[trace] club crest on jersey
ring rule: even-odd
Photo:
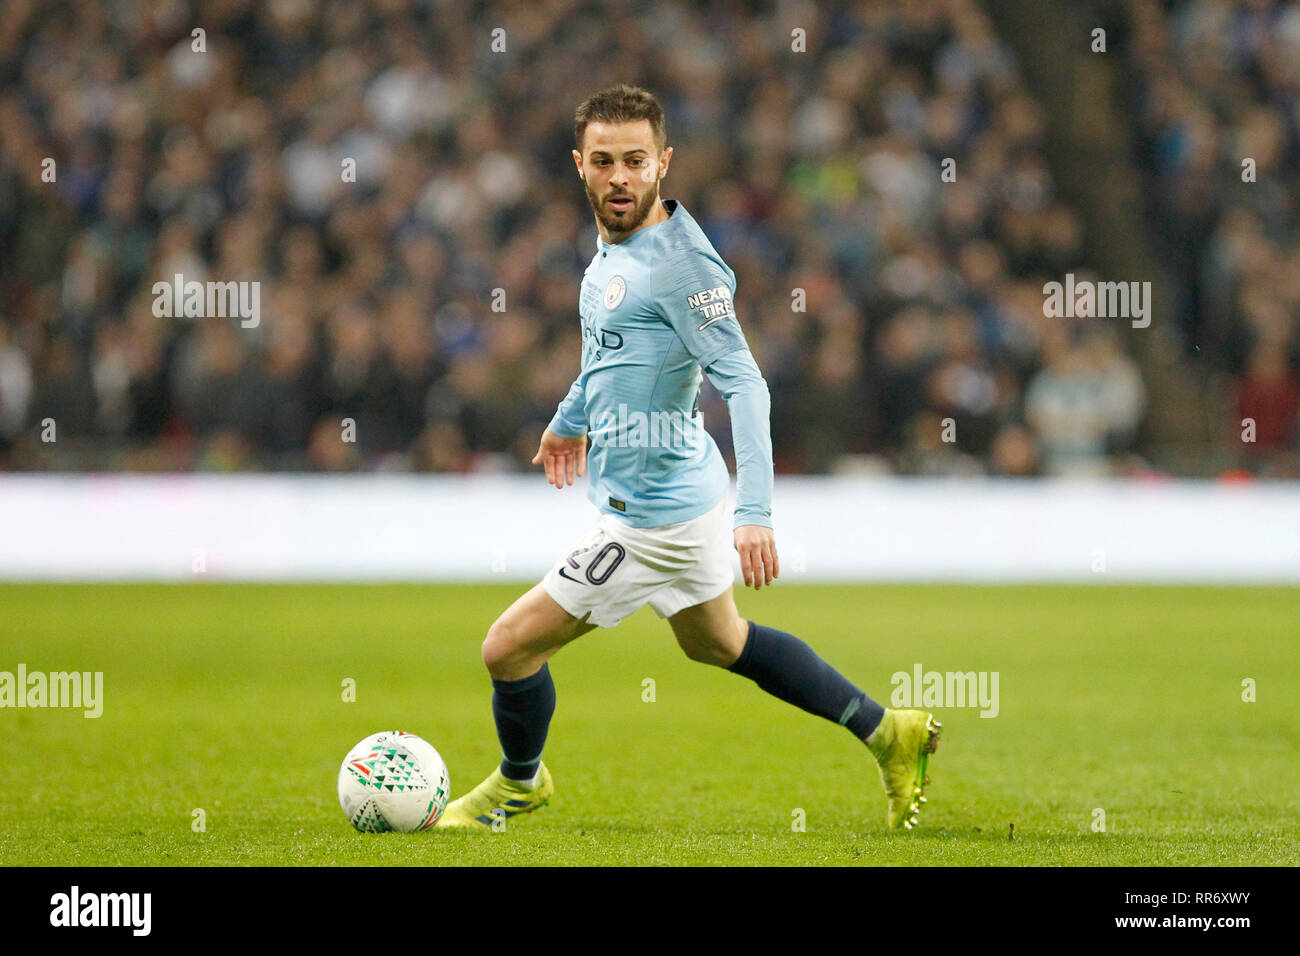
[[[620,276],[614,276],[608,284],[604,294],[604,304],[605,308],[611,310],[615,308],[623,301],[626,291],[626,281]]]

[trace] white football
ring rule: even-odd
[[[344,813],[355,828],[363,832],[411,832],[433,828],[445,808],[449,794],[449,777],[446,765],[434,747],[419,736],[401,731],[386,731],[371,735],[356,745],[344,759],[338,775],[338,797]]]

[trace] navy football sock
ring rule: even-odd
[[[877,728],[885,709],[868,697],[820,657],[804,642],[790,634],[771,628],[757,625],[751,620],[746,644],[738,660],[728,670],[753,680],[765,691],[804,710],[845,726],[863,742]]]
[[[551,718],[555,708],[556,694],[547,663],[538,672],[526,678],[514,681],[493,680],[492,708],[504,756],[500,768],[505,777],[516,780],[529,780],[537,773]]]

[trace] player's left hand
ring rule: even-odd
[[[770,585],[779,575],[779,563],[773,529],[761,526],[741,526],[734,531],[734,545],[739,554],[744,581],[747,587],[752,585],[757,592],[765,584]]]

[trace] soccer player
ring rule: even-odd
[[[597,627],[611,628],[648,602],[667,622],[689,659],[726,668],[795,706],[847,727],[874,755],[886,792],[888,825],[913,828],[925,798],[927,760],[937,745],[941,725],[926,711],[886,709],[868,697],[797,637],[741,618],[735,605],[724,509],[729,479],[721,453],[702,425],[697,396],[705,373],[721,393],[731,414],[738,478],[733,537],[746,585],[761,590],[780,574],[769,508],[773,482],[768,389],[750,353],[734,308],[735,276],[679,201],[660,199],[660,184],[671,162],[663,110],[651,93],[624,84],[591,95],[576,111],[574,161],[600,231],[596,251],[581,283],[582,370],[542,436],[533,464],[543,464],[548,482],[562,489],[590,469],[589,497],[601,513],[594,527],[533,587],[492,623],[481,651],[493,684],[492,707],[504,759],[485,781],[447,807],[438,825],[487,829],[500,820],[543,807],[553,793],[552,775],[540,759],[557,698],[547,660],[566,644]]]

